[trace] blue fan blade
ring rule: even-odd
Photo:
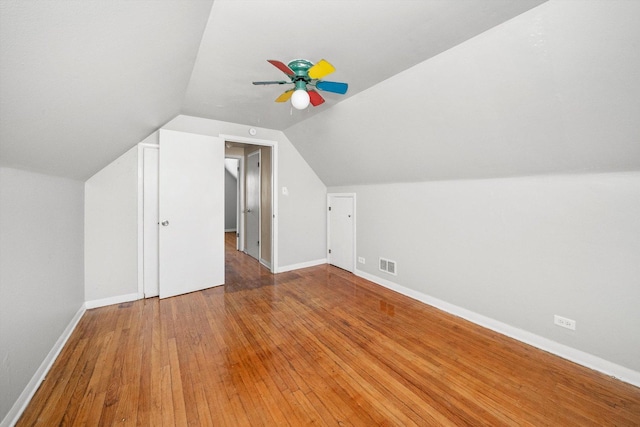
[[[325,91],[341,94],[345,94],[348,88],[348,84],[339,82],[321,81],[316,82],[316,88]]]

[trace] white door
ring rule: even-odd
[[[143,228],[143,288],[145,298],[155,297],[159,295],[158,269],[158,229],[159,225],[158,218],[158,148],[144,147],[143,150]]]
[[[328,214],[328,230],[329,234],[328,239],[328,255],[329,263],[336,266],[351,272],[354,272],[355,232],[355,195],[336,195],[328,194],[329,209]]]
[[[220,138],[166,130],[160,130],[159,181],[159,218],[160,222],[159,243],[159,291],[160,299],[224,284],[224,140]]]
[[[256,151],[247,155],[246,176],[246,244],[245,248],[247,253],[254,258],[259,260],[260,256],[260,159],[260,151]]]

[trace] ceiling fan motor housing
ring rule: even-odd
[[[295,90],[307,90],[306,86],[311,80],[308,75],[308,69],[313,65],[310,61],[299,59],[292,61],[288,63],[288,67],[293,71],[295,75],[290,77],[295,85]]]
[[[299,59],[289,62],[288,67],[294,72],[296,77],[304,79],[307,81],[311,80],[308,76],[308,70],[314,65],[310,61]]]

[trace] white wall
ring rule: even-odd
[[[582,351],[630,369],[640,372],[640,195],[640,172],[630,173],[551,176],[338,187],[329,187],[329,192],[355,192],[357,196],[357,255],[366,258],[366,265],[358,264],[358,269],[421,293]],[[397,276],[391,276],[376,269],[378,256],[397,261]],[[576,331],[559,328],[552,323],[554,313],[577,321]]]
[[[89,307],[115,303],[138,298],[138,150],[137,146],[131,149],[85,182],[85,297]]]
[[[249,136],[249,126],[238,124],[180,115],[162,128],[167,129],[215,136],[226,135],[275,141],[278,148],[278,187],[274,190],[277,194],[279,206],[278,212],[275,212],[278,225],[278,270],[326,259],[326,187],[282,132],[263,128],[256,128],[257,132],[255,136]],[[282,195],[281,187],[287,187],[288,195]]]
[[[7,168],[0,168],[0,395],[0,420],[4,419],[39,369],[60,337],[83,305],[84,300],[83,277],[83,183],[78,181]]]

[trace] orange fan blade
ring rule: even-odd
[[[320,61],[311,67],[308,71],[308,76],[312,79],[320,79],[329,74],[333,73],[336,69],[330,63],[323,59],[320,60]]]
[[[289,89],[291,90],[286,91],[279,96],[275,101],[276,102],[284,102],[288,101],[291,97],[294,91],[294,89]]]
[[[310,98],[310,102],[314,107],[319,105],[325,102],[324,98],[316,91],[314,90],[308,90],[308,93]]]

